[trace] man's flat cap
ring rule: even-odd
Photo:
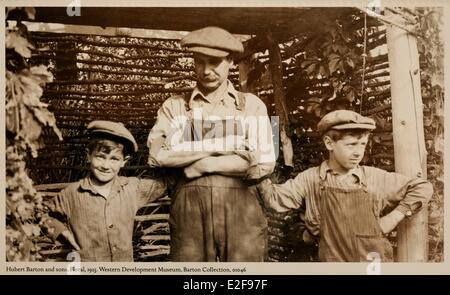
[[[317,126],[318,132],[323,135],[326,132],[331,129],[341,130],[348,129],[359,129],[372,130],[376,128],[375,121],[371,118],[363,116],[355,112],[347,110],[339,110],[328,113],[324,116],[320,121]]]
[[[122,123],[102,120],[96,120],[89,123],[87,127],[91,134],[106,134],[112,136],[116,138],[120,141],[124,141],[131,147],[134,152],[137,152],[138,146],[133,136],[129,130]]]
[[[217,27],[206,27],[201,29],[191,32],[187,35],[181,40],[181,45],[186,48],[190,51],[199,53],[210,56],[219,57],[225,57],[232,53],[242,53],[244,50],[243,45],[240,41],[227,31],[221,28]]]

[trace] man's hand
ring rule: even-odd
[[[239,177],[244,177],[249,167],[249,162],[238,155],[232,154],[230,155],[224,155],[212,157],[207,157],[197,161],[194,163],[184,168],[184,172],[185,176],[189,179],[200,177],[205,174],[218,174],[226,176]]]
[[[385,216],[379,219],[379,224],[383,234],[387,234],[394,230],[399,223],[405,218],[405,215],[401,212],[397,210],[394,210]]]
[[[309,231],[305,229],[302,235],[303,242],[308,245],[312,245],[314,242],[315,241],[315,237],[309,233]]]
[[[198,161],[184,168],[184,173],[186,177],[186,178],[191,179],[197,178],[202,176],[204,172],[199,166],[200,166],[200,163],[199,163],[201,160]]]
[[[79,245],[77,243],[74,237],[70,231],[68,230],[64,230],[61,234],[72,246],[72,247],[78,251],[81,249]]]

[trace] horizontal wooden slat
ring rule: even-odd
[[[374,114],[389,110],[391,110],[392,106],[389,104],[385,104],[387,105],[382,105],[362,112],[363,115],[366,116],[374,115]]]
[[[145,89],[134,91],[110,91],[98,92],[100,91],[94,92],[87,91],[67,90],[62,90],[46,89],[43,95],[45,96],[56,95],[74,95],[97,96],[119,96],[144,95],[150,93],[182,93],[192,91],[193,87],[187,87],[185,88],[159,88]]]
[[[132,64],[113,62],[103,61],[99,60],[75,59],[69,57],[48,55],[44,54],[34,56],[34,58],[39,59],[48,59],[65,61],[73,63],[101,66],[105,66],[121,68],[135,69],[139,69],[149,71],[159,70],[163,71],[182,72],[193,72],[193,67],[187,68],[176,67],[158,66],[148,66],[136,64]]]
[[[93,41],[86,38],[81,38],[76,36],[70,35],[60,35],[62,36],[55,35],[43,36],[39,36],[35,34],[31,34],[31,39],[42,42],[71,42],[101,47],[137,48],[144,49],[155,50],[160,51],[158,50],[173,52],[187,52],[184,49],[165,46],[157,45],[130,43],[119,42],[112,40],[107,42],[99,41]]]
[[[82,102],[86,105],[91,105],[93,104],[101,106],[105,104],[110,104],[122,106],[127,106],[131,107],[136,106],[140,107],[145,106],[149,104],[156,105],[161,105],[167,98],[171,96],[170,92],[159,97],[149,97],[149,94],[144,93],[138,96],[137,95],[123,96],[119,99],[116,97],[113,98],[109,97],[94,97],[83,95],[59,95],[43,96],[44,99],[50,102],[50,107],[56,107],[57,104],[60,109],[73,109],[75,108],[70,106],[66,104],[76,105],[78,102]],[[60,101],[63,101],[63,104],[59,104]]]
[[[170,235],[144,235],[146,236],[142,236],[140,239],[144,241],[153,241],[166,240],[170,240]]]
[[[146,221],[163,220],[168,220],[169,218],[169,214],[151,214],[153,215],[137,216],[136,216],[135,220],[138,221]]]
[[[69,253],[75,250],[60,248],[62,249],[45,250],[41,250],[38,252],[42,255],[47,255],[64,254]]]
[[[34,188],[39,191],[52,190],[56,190],[56,189],[60,190],[65,188],[66,187],[72,183],[53,183],[49,184],[46,184],[34,185]]]
[[[156,85],[160,86],[168,83],[164,81],[159,81],[137,80],[124,80],[102,79],[96,79],[94,80],[62,80],[49,83],[47,83],[48,86],[61,85],[103,85],[107,84],[112,85]]]
[[[168,245],[145,245],[143,246],[139,246],[138,249],[141,250],[170,250],[170,246]]]
[[[167,249],[163,249],[161,250],[157,250],[149,252],[146,252],[142,254],[139,254],[139,258],[143,259],[147,258],[152,257],[163,255],[167,255],[169,254],[169,250]]]
[[[91,112],[94,114],[99,111],[103,113],[111,111],[117,111],[117,106],[116,108],[101,106],[101,105],[97,107],[77,107],[76,111],[81,113],[86,112],[88,113]],[[148,115],[148,112],[152,110],[156,109],[160,107],[160,103],[155,106],[135,107],[130,106],[123,110],[124,113],[133,113],[133,114],[145,112],[146,113],[141,115]],[[62,108],[58,106],[49,106],[48,108],[50,111],[58,114],[62,114],[66,113],[71,112],[70,114],[74,113],[73,109],[68,108],[66,107]]]
[[[179,76],[181,73],[172,73],[152,71],[132,70],[126,70],[110,69],[112,70],[107,69],[87,67],[66,67],[62,69],[56,69],[56,73],[74,72],[87,73],[99,73],[109,75],[118,75],[135,76],[158,77],[172,77]]]
[[[83,25],[118,27],[171,30],[178,31],[191,31],[207,25],[222,27],[233,33],[240,34],[263,34],[270,30],[282,35],[287,39],[296,33],[312,31],[316,33],[322,33],[326,28],[328,24],[332,23],[336,18],[353,13],[357,13],[356,9],[347,7],[337,8],[329,7],[294,7],[289,7],[101,7],[83,7],[81,15],[76,17],[67,16],[66,7],[36,7],[36,16],[34,21],[41,22],[48,22]]]
[[[164,59],[187,58],[192,58],[193,54],[188,52],[181,54],[153,54],[131,55],[119,55],[111,53],[95,50],[70,49],[68,50],[53,50],[45,49],[43,50],[37,50],[38,54],[50,54],[62,55],[73,54],[73,53],[78,54],[86,54],[90,56],[96,56],[112,58],[124,61],[131,60],[159,59]]]

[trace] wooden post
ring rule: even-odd
[[[251,64],[253,59],[254,59],[257,52],[265,50],[266,43],[264,38],[257,36],[244,42],[244,52],[235,58],[239,61],[239,72],[240,90],[244,92],[250,92],[257,95],[256,83],[251,83],[251,86],[248,82],[248,75],[252,69],[252,65]]]
[[[272,77],[273,93],[276,114],[279,118],[280,126],[279,125],[280,138],[283,149],[283,153],[285,165],[288,166],[293,167],[293,151],[291,139],[289,137],[286,132],[286,128],[289,126],[288,113],[285,100],[283,85],[282,62],[280,49],[277,42],[275,41],[271,32],[266,35],[269,51],[269,65]]]
[[[427,178],[426,155],[423,124],[423,112],[420,81],[419,59],[415,37],[399,27],[392,25],[387,25],[387,40],[391,87],[395,167],[396,172],[409,176]],[[412,217],[404,220],[398,227],[398,251],[397,260],[403,262],[427,262],[428,250],[428,208],[423,208],[419,213]],[[394,22],[404,24],[403,18],[397,16]]]
[[[239,62],[239,77],[240,87],[240,91],[245,92],[253,92],[251,88],[248,84],[248,75],[251,70],[251,67],[250,62],[251,62],[250,58],[245,58]]]

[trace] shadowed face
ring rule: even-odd
[[[209,56],[198,53],[194,54],[195,71],[200,88],[201,88],[207,92],[211,92],[215,90],[227,80],[230,68],[233,63],[231,59],[227,57],[217,57]]]
[[[330,160],[336,170],[341,172],[345,172],[350,170],[356,167],[360,163],[364,156],[366,146],[368,142],[369,134],[363,134],[359,136],[345,135],[340,139],[335,141],[327,136],[324,137],[324,141],[327,149],[330,153]]]

